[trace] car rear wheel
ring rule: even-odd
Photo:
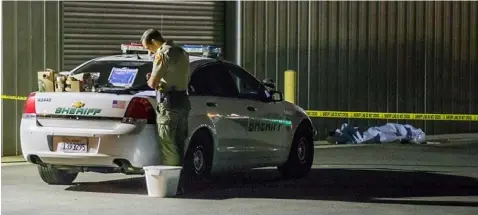
[[[212,140],[208,134],[208,133],[204,131],[200,131],[193,136],[192,141],[189,146],[187,152],[185,156],[184,165],[183,171],[181,175],[181,187],[183,190],[182,192],[189,190],[196,186],[209,181],[210,177],[210,173],[212,166],[213,153],[212,146]]]
[[[301,178],[306,176],[310,171],[313,163],[314,153],[313,136],[306,125],[301,125],[294,136],[293,141],[287,162],[277,168],[282,175],[282,176],[289,179],[294,178]]]
[[[55,168],[44,166],[38,165],[37,167],[41,178],[45,183],[52,185],[71,185],[78,175],[78,172],[74,173],[69,172],[66,170],[60,170]]]

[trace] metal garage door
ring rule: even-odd
[[[138,42],[145,29],[152,28],[160,29],[165,38],[174,40],[181,44],[205,44],[223,47],[224,43],[224,2],[117,2],[102,1],[94,2],[83,2],[63,1],[63,8],[63,70],[69,70],[87,60],[100,56],[116,54],[121,52],[120,43]]]

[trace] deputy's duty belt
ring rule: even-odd
[[[164,92],[156,91],[156,100],[161,103],[163,102],[165,97],[170,97],[183,96],[187,96],[188,94],[189,93],[185,90],[183,91],[170,91]]]

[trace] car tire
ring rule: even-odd
[[[301,178],[307,176],[311,169],[313,163],[314,153],[313,134],[309,131],[308,126],[302,124],[298,129],[294,136],[293,140],[287,161],[283,164],[277,167],[279,171],[285,179],[296,179]]]
[[[41,178],[45,183],[52,185],[71,185],[73,181],[77,178],[78,174],[78,172],[74,173],[71,173],[66,170],[60,170],[55,168],[38,165],[37,167]]]
[[[194,135],[191,142],[185,155],[183,170],[181,177],[181,181],[180,185],[184,192],[193,188],[210,180],[212,165],[213,155],[212,140],[210,136],[206,131],[200,131]]]

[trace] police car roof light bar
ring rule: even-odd
[[[127,54],[144,53],[148,53],[150,52],[146,49],[140,44],[134,43],[130,43],[132,44],[121,44],[121,49],[123,54]]]
[[[182,48],[192,56],[200,56],[212,58],[219,58],[221,55],[221,48],[215,46],[205,45],[181,45]],[[139,54],[137,53],[145,54],[149,54],[149,51],[142,46],[141,44],[136,43],[133,43],[129,44],[121,44],[122,55],[123,54]]]

